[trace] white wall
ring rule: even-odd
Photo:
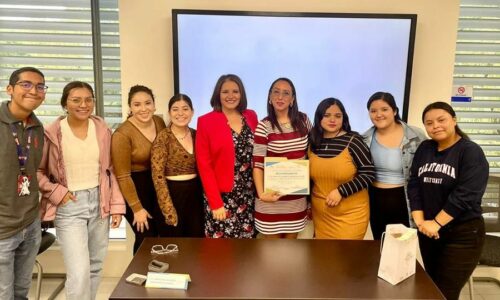
[[[459,0],[420,0],[416,1],[406,0],[288,0],[273,1],[265,0],[240,1],[226,0],[205,1],[201,0],[151,0],[147,1],[121,0],[120,4],[121,73],[122,71],[122,93],[124,100],[124,113],[128,109],[125,98],[131,85],[141,83],[152,88],[158,100],[158,112],[166,115],[166,102],[174,94],[173,79],[173,67],[171,13],[171,9],[205,9],[308,12],[388,13],[405,13],[418,15],[408,123],[421,126],[420,115],[426,104],[435,100],[449,101],[451,91],[455,46],[459,8]]]

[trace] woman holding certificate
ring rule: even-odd
[[[315,111],[314,125],[310,135],[310,145],[308,153],[310,164],[310,175],[313,182],[312,194],[312,212],[316,238],[325,239],[363,239],[366,232],[369,220],[369,200],[367,188],[374,179],[375,173],[369,149],[363,141],[362,137],[351,129],[348,116],[342,103],[336,98],[327,98],[320,103]]]
[[[246,109],[247,105],[246,93],[241,79],[237,75],[229,74],[221,76],[216,84],[211,100],[213,111],[198,118],[197,133],[195,143],[196,160],[205,195],[205,236],[215,238],[252,238],[254,234],[254,202],[255,196],[252,178],[252,159],[254,136],[254,132],[258,122],[256,112]]]
[[[255,226],[258,231],[268,238],[296,238],[299,232],[303,230],[306,224],[307,216],[306,212],[307,204],[305,196],[297,195],[282,195],[277,192],[264,192],[264,157],[283,157],[289,159],[305,159],[308,143],[308,132],[312,126],[310,121],[304,113],[299,112],[295,88],[291,80],[287,78],[278,78],[272,83],[268,93],[267,106],[268,116],[259,122],[256,130],[253,154],[254,159],[253,176],[258,198],[255,203]]]

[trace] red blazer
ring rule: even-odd
[[[209,203],[210,208],[214,210],[223,206],[223,201],[220,193],[232,191],[234,182],[235,149],[232,139],[231,128],[227,125],[228,121],[226,117],[222,112],[213,111],[198,118],[197,131],[195,142],[195,146],[196,160],[204,191]],[[256,113],[252,110],[247,109],[241,114],[245,117],[247,124],[254,133],[258,122]]]

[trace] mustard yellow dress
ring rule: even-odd
[[[316,155],[310,148],[308,152],[310,163],[310,175],[313,182],[312,193],[312,209],[315,237],[319,239],[362,239],[365,235],[369,221],[369,199],[367,187],[374,179],[374,171],[369,150],[358,135],[349,134],[331,139],[324,139]],[[338,188],[343,198],[337,206],[331,207],[326,204],[326,197],[333,190]]]

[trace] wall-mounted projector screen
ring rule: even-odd
[[[241,77],[246,89],[249,107],[257,112],[259,120],[267,116],[266,107],[267,95],[271,82],[280,77],[289,77],[295,84],[299,109],[307,114],[312,122],[317,105],[323,98],[336,97],[344,103],[351,122],[352,129],[361,132],[371,126],[366,107],[367,100],[376,91],[386,91],[392,93],[397,101],[402,117],[406,121],[409,97],[416,22],[416,15],[374,14],[302,13],[255,12],[193,10],[172,10],[173,24],[174,76],[175,91],[189,95],[194,102],[195,116],[191,125],[195,127],[196,117],[212,110],[209,102],[217,79],[223,74],[233,73]]]

